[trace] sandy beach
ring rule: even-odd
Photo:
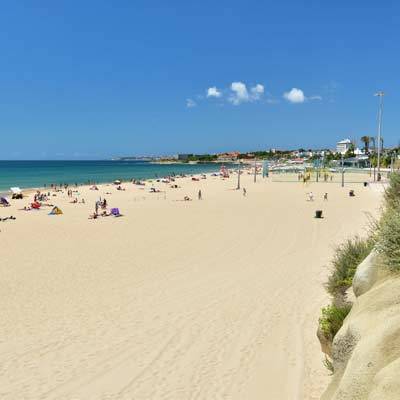
[[[380,192],[372,186],[364,187],[360,184],[317,183],[277,182],[259,177],[255,185],[251,175],[244,174],[241,179],[248,196],[236,190],[236,175],[226,180],[210,176],[197,182],[184,177],[175,182],[181,188],[173,189],[165,183],[154,183],[161,193],[149,193],[150,183],[143,187],[123,183],[124,191],[117,191],[113,185],[99,185],[98,192],[79,186],[78,200],[85,199],[85,204],[71,204],[66,192],[52,196],[50,202],[61,208],[64,215],[49,216],[50,207],[30,212],[17,210],[29,203],[27,199],[12,202],[11,207],[0,208],[0,218],[12,215],[17,219],[0,222],[1,256],[0,296],[2,307],[0,322],[0,398],[6,400],[78,400],[120,399],[127,400],[187,400],[192,399],[311,400],[319,398],[327,383],[329,373],[322,364],[323,358],[315,332],[321,307],[329,302],[323,287],[334,246],[351,235],[365,232],[369,214],[376,215],[380,204]],[[88,219],[99,196],[106,198],[110,207],[118,207],[123,216]],[[323,210],[324,219],[314,219],[316,209]],[[306,201],[306,192],[314,193],[315,201]],[[356,197],[348,197],[349,189],[355,189]],[[203,198],[200,202],[196,197],[200,188]],[[194,201],[182,201],[185,195],[190,196]],[[328,192],[328,201],[323,200],[324,192]]]

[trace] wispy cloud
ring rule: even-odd
[[[325,97],[327,97],[328,101],[332,103],[335,102],[336,95],[338,91],[341,87],[341,84],[333,80],[322,86],[322,90],[324,91]]]
[[[188,98],[187,100],[186,98],[186,107],[188,108],[192,108],[197,106],[197,103],[192,99]]]
[[[220,98],[222,96],[222,92],[219,90],[215,86],[207,89],[207,95],[208,99],[210,97]]]
[[[251,96],[253,100],[258,100],[263,96],[264,92],[264,86],[260,84],[257,84],[257,85],[251,88]]]
[[[313,95],[309,97],[306,97],[303,91],[303,90],[297,88],[293,88],[289,91],[284,93],[283,96],[288,102],[296,104],[300,104],[305,102],[307,101],[318,100],[322,100],[322,97],[318,95]]]

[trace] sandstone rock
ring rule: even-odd
[[[355,275],[353,279],[353,290],[356,297],[358,297],[368,291],[376,281],[378,273],[377,258],[377,254],[373,250],[366,258],[358,267],[356,271]]]
[[[362,265],[361,272],[357,271],[356,289],[358,296],[342,327],[334,338],[332,349],[332,358],[335,371],[331,382],[321,400],[400,400],[400,275],[390,274],[381,269],[377,270],[376,265]],[[365,263],[374,263],[374,256],[371,256]]]

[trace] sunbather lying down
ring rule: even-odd
[[[90,214],[88,218],[89,219],[97,219],[98,218],[98,214],[94,212],[95,213]]]
[[[17,217],[11,216],[9,217],[0,218],[0,221],[13,220],[17,219],[15,218]]]
[[[192,199],[188,196],[184,196],[184,201],[192,201]]]

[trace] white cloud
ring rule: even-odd
[[[194,98],[197,100],[189,99],[186,100],[186,107],[191,108],[197,106],[196,100],[197,101],[201,101],[207,98],[212,98],[230,102],[234,105],[238,105],[242,103],[251,102],[255,102],[260,101],[265,94],[265,89],[262,84],[258,83],[251,87],[246,86],[243,82],[238,81],[236,82],[232,82],[230,86],[230,91],[225,97],[224,90],[219,89],[215,86],[209,87],[206,91],[206,95],[198,95]]]
[[[250,88],[249,92],[245,83],[241,82],[233,82],[231,85],[231,91],[233,92],[228,99],[232,104],[237,105],[245,102],[249,102],[256,101],[260,100],[264,93],[264,86],[260,84],[256,84],[255,86]]]
[[[286,100],[292,103],[303,103],[307,101],[318,100],[322,100],[322,97],[319,95],[315,95],[308,97],[305,96],[304,92],[300,89],[296,88],[292,88],[289,92],[284,92],[283,96]]]
[[[288,92],[283,93],[283,97],[287,100],[292,103],[304,103],[306,99],[306,98],[302,90],[301,89],[293,88]]]
[[[231,85],[231,89],[233,93],[230,97],[229,100],[231,103],[235,105],[239,105],[240,103],[249,101],[249,94],[247,88],[245,84],[241,82],[233,82]]]
[[[189,98],[187,99],[186,100],[186,107],[188,108],[192,108],[197,106],[197,103],[193,100]]]
[[[260,84],[257,84],[257,85],[251,88],[251,96],[252,100],[259,100],[264,93],[264,86]]]
[[[214,87],[216,86],[208,88],[207,93],[207,97],[213,97],[218,98],[222,96],[221,90],[220,92],[217,88],[218,87]]]

